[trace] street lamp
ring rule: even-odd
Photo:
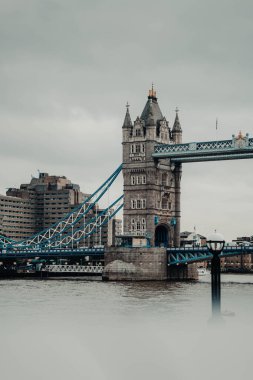
[[[224,247],[225,243],[224,237],[219,233],[215,232],[207,237],[207,246],[209,250],[212,255],[211,266],[211,275],[212,297],[212,309],[213,315],[220,315],[220,296],[221,292],[220,277],[220,256],[219,256],[222,251]]]

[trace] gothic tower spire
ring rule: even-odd
[[[175,111],[176,113],[176,115],[174,123],[172,130],[172,137],[173,141],[177,144],[182,142],[182,130],[181,125],[180,123],[178,114],[179,110],[177,107]]]
[[[127,110],[126,111],[125,120],[124,118],[123,128],[125,128],[132,127],[132,123],[130,114],[129,109],[130,106],[129,105],[127,101],[126,108]]]

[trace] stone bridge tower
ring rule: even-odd
[[[124,209],[123,214],[124,234],[128,235],[148,237],[152,246],[179,246],[180,242],[180,192],[181,164],[171,164],[168,159],[155,159],[151,156],[154,151],[154,146],[158,144],[170,144],[181,143],[182,139],[182,132],[177,109],[174,125],[170,130],[169,123],[163,115],[158,104],[156,93],[153,88],[149,92],[147,102],[141,115],[132,124],[128,104],[123,125],[123,167],[124,189]]]

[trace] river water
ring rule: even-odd
[[[214,323],[211,318],[210,285],[210,276],[203,276],[198,283],[164,283],[157,282],[135,283],[113,283],[97,281],[73,280],[0,280],[0,316],[1,328],[0,351],[1,380],[38,380],[42,379],[73,380],[136,380],[166,379],[179,380],[238,379],[242,380],[253,379],[252,347],[253,343],[253,275],[227,275],[222,275],[222,307],[223,315],[221,323]]]

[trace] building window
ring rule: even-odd
[[[131,208],[134,209],[145,209],[146,207],[146,199],[132,199],[131,202]]]
[[[132,209],[136,209],[137,207],[137,201],[134,199],[132,199],[131,202],[131,207]]]
[[[163,173],[162,176],[162,186],[167,186],[168,184],[168,174],[167,173]]]
[[[137,132],[134,134],[138,137],[139,136],[141,136],[141,129],[139,128],[137,128],[135,132]]]
[[[135,184],[137,185],[142,184],[146,184],[146,175],[132,175],[131,178],[131,185],[135,185]]]
[[[164,197],[163,199],[162,197],[162,209],[168,209],[168,199]]]
[[[133,231],[135,230],[135,219],[131,219],[131,223],[130,230]]]
[[[141,151],[141,145],[140,144],[136,144],[135,148],[135,152],[138,153],[142,152]]]

